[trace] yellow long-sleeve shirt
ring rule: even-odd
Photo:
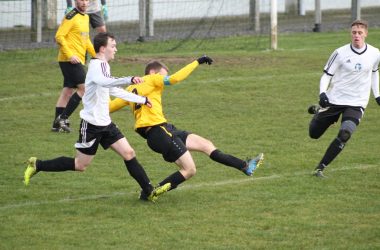
[[[74,9],[65,16],[56,33],[55,37],[56,41],[59,46],[58,61],[63,62],[71,61],[69,60],[73,55],[77,56],[80,60],[82,64],[85,64],[85,60],[86,50],[90,53],[92,57],[95,57],[96,55],[95,51],[90,39],[89,30],[89,15],[81,13],[76,9]]]
[[[134,115],[135,121],[135,129],[139,128],[152,126],[157,125],[163,123],[167,121],[165,117],[163,112],[162,101],[162,93],[165,85],[172,85],[177,83],[187,78],[199,64],[197,61],[194,61],[172,75],[168,76],[164,76],[159,74],[147,75],[143,77],[144,83],[129,85],[127,88],[128,91],[135,93],[139,95],[148,97],[148,98],[152,104],[152,108],[147,107],[146,105],[142,105],[128,102],[122,99],[118,98],[115,99],[110,102],[110,113],[114,112],[130,104]]]

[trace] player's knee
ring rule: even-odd
[[[61,91],[61,96],[64,98],[69,98],[71,97],[73,93],[73,89],[69,88],[63,88],[62,93]]]
[[[190,175],[193,176],[196,174],[196,168],[194,165],[194,167],[190,169]]]
[[[76,94],[77,92],[77,94],[81,99],[83,97],[85,90],[84,88],[78,88]]]
[[[207,148],[210,149],[215,150],[216,148],[212,141],[211,141],[207,139],[206,140]]]
[[[317,139],[321,136],[318,134],[314,133],[314,132],[309,130],[309,137],[313,139]]]
[[[132,159],[137,156],[136,155],[135,152],[133,148],[129,147],[124,149],[120,152],[119,153],[123,158],[123,159],[128,161]]]
[[[136,157],[135,151],[131,148],[131,149],[125,151],[124,156],[125,160],[130,160]]]
[[[313,139],[317,139],[320,138],[320,137],[323,133],[320,132],[320,130],[315,122],[312,122],[315,120],[312,120],[309,127],[309,137]]]
[[[342,122],[342,124],[338,134],[338,138],[341,142],[346,143],[350,138],[353,133],[356,129],[356,125],[357,126],[354,122],[350,120],[345,120],[347,121]]]
[[[313,129],[310,125],[309,132],[309,137],[313,139],[319,139],[321,137],[322,133],[321,133],[317,130]]]
[[[204,138],[203,139],[202,145],[203,144],[204,144],[208,146],[214,146],[212,141],[208,139]]]
[[[186,166],[183,166],[181,170],[181,172],[185,179],[188,179],[192,177],[196,174],[196,168],[195,164],[186,164]]]
[[[208,155],[210,155],[212,151],[213,152],[216,149],[215,145],[209,140],[208,139],[204,139],[204,140],[201,144],[200,146],[201,150],[202,151]]]
[[[195,165],[194,167],[186,169],[186,174],[185,178],[188,179],[192,177],[196,174],[196,170]]]
[[[351,135],[350,131],[342,129],[343,130],[340,130],[338,134],[338,138],[341,142],[345,143],[350,139]]]

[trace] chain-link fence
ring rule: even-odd
[[[269,36],[270,30],[270,0],[153,0],[149,0],[151,7],[151,18],[155,19],[150,31],[154,34],[147,33],[143,40],[160,40],[177,39],[181,41],[196,38],[204,39],[237,35]],[[2,4],[0,11],[0,51],[21,48],[26,49],[56,46],[54,38],[58,26],[64,16],[66,5],[66,0],[25,0],[18,1],[12,0],[8,1],[0,0]],[[139,0],[108,0],[108,6],[109,18],[106,24],[108,30],[116,35],[119,41],[125,41],[134,42],[141,39],[141,14],[139,6]],[[314,1],[310,0],[304,0],[304,14],[293,10],[286,5],[289,2],[297,2],[297,0],[278,0],[278,33],[293,32],[312,32],[315,24]],[[322,16],[321,31],[333,31],[348,28],[352,20],[351,1],[333,1],[321,0],[322,10]],[[380,1],[375,0],[369,1],[362,0],[361,18],[369,21],[370,27],[380,27]],[[39,1],[42,5],[42,26],[40,41],[36,41],[36,31],[34,26],[35,18],[33,8],[34,1]],[[252,1],[258,5],[260,14],[257,27],[252,15]]]

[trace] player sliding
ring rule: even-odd
[[[225,153],[217,149],[211,141],[193,133],[178,129],[173,125],[168,122],[163,113],[162,100],[162,94],[165,86],[173,85],[187,78],[199,64],[212,64],[213,60],[207,56],[202,56],[172,75],[168,76],[168,68],[162,63],[157,61],[153,61],[147,64],[145,70],[145,75],[141,84],[128,86],[127,90],[140,95],[147,96],[152,103],[153,107],[151,109],[139,104],[134,104],[118,98],[110,102],[110,112],[114,112],[127,105],[131,106],[135,119],[135,129],[142,137],[146,139],[149,147],[154,151],[161,154],[166,162],[174,162],[179,166],[180,170],[175,172],[159,183],[160,187],[170,183],[171,189],[175,189],[179,185],[196,174],[196,167],[193,159],[189,151],[196,151],[205,153],[213,160],[217,162],[236,169],[251,177],[256,168],[262,163],[264,156],[261,152],[256,158],[246,161]],[[141,191],[140,199],[144,200],[148,197]]]
[[[318,177],[325,177],[323,171],[335,158],[343,149],[348,140],[349,140],[359,124],[369,100],[370,90],[372,85],[372,90],[378,104],[380,105],[379,88],[379,76],[378,67],[380,58],[380,54],[378,49],[364,42],[368,32],[368,26],[367,22],[360,20],[356,20],[351,25],[351,43],[343,46],[337,49],[333,52],[324,68],[324,73],[321,78],[320,83],[319,107],[314,105],[308,108],[308,113],[315,113],[310,123],[309,132],[310,138],[317,139],[323,135],[326,130],[342,116],[340,128],[337,136],[331,143],[322,159],[315,170],[314,175]]]

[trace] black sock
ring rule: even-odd
[[[69,101],[62,113],[61,116],[62,119],[68,119],[72,113],[73,113],[80,103],[82,99],[77,93],[76,91],[71,97],[69,100]]]
[[[345,145],[346,144],[342,143],[340,139],[336,138],[331,142],[331,143],[317,168],[323,170],[328,164],[332,162],[335,158],[343,149]]]
[[[71,158],[62,156],[55,159],[49,160],[37,160],[36,165],[37,172],[38,171],[56,172],[67,171],[75,171],[75,162],[74,158]]]
[[[210,158],[215,161],[222,164],[241,170],[246,167],[247,163],[244,161],[231,155],[226,154],[217,149],[216,149],[210,154]]]
[[[148,195],[152,192],[153,188],[153,187],[150,182],[149,178],[146,173],[142,166],[137,161],[136,157],[134,157],[134,158],[128,161],[124,160],[126,166],[129,173],[138,183],[144,192]]]
[[[178,171],[169,176],[159,183],[160,186],[162,186],[167,183],[171,183],[171,188],[170,190],[174,189],[183,182],[186,181],[185,177]]]
[[[63,107],[56,107],[55,110],[55,118],[56,118],[60,115],[61,115],[65,108]]]
[[[65,108],[63,107],[56,107],[55,110],[55,118],[54,118],[52,127],[56,127],[54,126],[55,120],[59,115],[61,115]]]

